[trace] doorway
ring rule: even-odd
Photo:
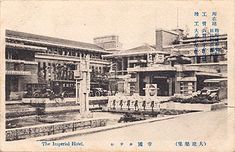
[[[155,84],[157,84],[158,91],[157,95],[160,96],[169,96],[169,85],[167,81],[167,78],[153,78],[153,79],[152,83]]]

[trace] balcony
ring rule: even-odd
[[[6,60],[6,69],[5,74],[8,75],[19,75],[24,76],[31,75],[31,71],[35,71],[35,70],[37,67],[37,62],[26,61],[18,60]]]
[[[21,44],[11,43],[7,42],[6,45],[6,47],[11,48],[25,49],[28,50],[40,52],[44,52],[48,49],[46,47],[42,47],[30,45]]]
[[[216,69],[209,68],[196,66],[188,65],[184,66],[183,65],[181,70],[184,71],[198,71],[203,72],[214,73],[218,73]]]
[[[128,62],[131,63],[147,63],[147,60],[141,59],[136,59],[130,60],[130,58]]]
[[[8,75],[12,75],[25,76],[31,75],[31,71],[18,71],[6,70],[5,74]]]
[[[46,59],[51,59],[58,60],[67,61],[80,62],[81,57],[73,56],[63,55],[55,54],[41,53],[37,53],[35,56],[35,58]],[[93,63],[98,64],[102,64],[109,65],[110,63],[109,61],[102,59],[94,58],[90,58],[90,62]],[[83,56],[82,59],[85,59]]]
[[[38,63],[34,61],[18,60],[10,59],[6,59],[6,61],[5,59],[6,63],[18,63],[29,64],[33,64],[37,65]]]

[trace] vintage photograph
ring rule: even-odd
[[[0,145],[1,151],[173,151],[235,151],[233,141],[234,137],[234,102],[229,97],[232,91],[228,89],[233,83],[230,67],[231,59],[234,54],[234,1],[193,1],[189,2],[183,1],[52,1],[21,1],[1,1],[1,38],[3,49],[1,54],[2,66],[1,117],[2,139],[5,143]]]

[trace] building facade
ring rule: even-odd
[[[135,87],[137,80],[134,73],[130,73],[129,69],[133,68],[138,67],[142,68],[151,66],[155,64],[158,64],[163,63],[165,58],[170,55],[170,53],[164,52],[154,46],[152,46],[148,44],[146,44],[127,50],[117,51],[111,54],[103,55],[104,58],[109,60],[111,62],[110,75],[109,80],[116,82],[112,86],[116,85],[116,89],[120,91],[117,92],[123,92],[126,94],[132,94],[136,92],[136,87]],[[115,80],[119,82],[117,82],[113,81]]]
[[[121,84],[123,87],[117,87],[119,92],[131,95],[135,93],[141,95],[145,95],[146,86],[149,84],[157,84],[158,96],[170,96],[176,94],[184,94],[189,95],[203,88],[205,79],[226,77],[227,69],[227,34],[222,35],[202,37],[185,37],[182,29],[177,29],[170,31],[160,29],[156,29],[156,45],[150,45],[146,44],[135,48],[116,52],[112,54],[104,55],[104,57],[112,61],[111,72],[114,77],[119,79],[117,84]],[[194,49],[196,45],[198,49]]]
[[[75,92],[75,87],[74,72],[79,64],[81,59],[86,57],[88,54],[90,57],[90,67],[91,71],[97,75],[101,75],[108,72],[108,68],[109,62],[103,59],[101,55],[110,54],[102,48],[98,46],[93,44],[74,41],[39,35],[32,34],[8,30],[6,30],[6,49],[5,53],[6,65],[6,100],[14,100],[22,98],[23,93],[27,90],[27,84],[32,83],[39,83],[48,84],[55,92],[60,93],[66,90],[69,92]]]
[[[183,30],[177,29],[170,31],[159,29],[156,32],[156,45],[145,44],[128,50],[118,50],[119,40],[118,36],[114,35],[94,38],[94,44],[80,42],[26,33],[14,31],[6,30],[6,49],[5,53],[6,61],[6,100],[16,100],[22,98],[23,94],[27,89],[27,84],[47,84],[56,93],[60,93],[65,91],[70,92],[73,97],[75,93],[75,87],[74,72],[82,59],[89,55],[90,57],[91,81],[91,88],[102,88],[109,91],[113,94],[120,92],[129,95],[136,93],[140,95],[145,95],[146,87],[150,84],[155,84],[157,87],[157,94],[160,96],[170,96],[176,94],[191,94],[204,87],[204,79],[226,77],[227,75],[227,34],[213,36],[201,37],[187,37],[183,35]]]

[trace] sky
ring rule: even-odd
[[[220,33],[227,33],[230,28],[231,16],[233,11],[225,11],[233,8],[229,3],[217,2],[204,2],[168,1],[87,1],[71,1],[65,0],[63,1],[2,1],[1,6],[1,18],[2,24],[5,29],[15,30],[25,32],[36,34],[56,37],[73,40],[90,43],[93,43],[93,38],[98,36],[109,35],[113,34],[118,35],[124,49],[135,47],[146,43],[151,44],[155,44],[155,30],[159,28],[166,29],[175,29],[177,26],[177,18],[178,20],[178,27],[185,29],[186,25],[189,29],[190,35],[193,35],[195,18],[194,15],[194,11],[205,11],[209,14],[213,11],[217,11],[218,17],[218,26],[220,29]],[[207,20],[211,20],[210,14],[208,15]],[[178,10],[178,19],[177,16],[177,8]]]

